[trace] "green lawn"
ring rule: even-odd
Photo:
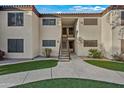
[[[124,71],[124,63],[119,63],[110,61],[96,60],[85,60],[87,63],[100,67],[112,70],[120,71]]]
[[[53,67],[57,65],[58,61],[56,60],[41,60],[43,61],[39,60],[41,61],[34,61],[21,63],[8,65],[0,66],[0,75],[12,73],[20,72],[32,70],[40,69]]]
[[[117,84],[104,82],[100,81],[93,80],[83,79],[68,78],[59,78],[57,79],[53,79],[38,81],[34,82],[21,85],[15,86],[12,88],[124,88],[124,85]]]

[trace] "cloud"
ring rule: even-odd
[[[95,7],[91,6],[74,6],[68,9],[71,11],[80,12],[96,12],[100,11],[105,10],[105,8],[100,6],[93,6]]]
[[[60,11],[55,12],[58,13],[58,14],[63,12]]]
[[[96,6],[92,9],[97,10],[105,10],[105,8],[104,7]]]

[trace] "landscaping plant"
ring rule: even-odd
[[[120,53],[115,53],[117,54],[112,55],[114,60],[120,61],[124,61],[124,54],[122,53],[118,54]]]
[[[97,49],[90,49],[89,52],[89,56],[93,58],[101,58],[102,56],[102,52]]]
[[[2,60],[4,58],[5,54],[5,52],[1,50],[0,51],[0,60]]]
[[[45,48],[45,55],[46,57],[50,57],[51,55],[52,49],[50,48]]]

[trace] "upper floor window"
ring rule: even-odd
[[[84,21],[84,25],[97,25],[98,24],[97,19],[91,19],[85,18]]]
[[[8,26],[23,26],[24,24],[24,17],[23,13],[8,13]]]
[[[124,11],[122,11],[121,14],[121,25],[124,25]]]
[[[42,21],[42,25],[56,25],[56,19],[43,19]]]

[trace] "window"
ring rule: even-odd
[[[70,37],[74,37],[74,28],[70,27],[72,28],[69,28],[69,33]]]
[[[84,47],[97,47],[97,40],[84,40]]]
[[[44,47],[55,47],[56,45],[56,41],[54,40],[43,40],[42,45]]]
[[[62,28],[62,35],[67,35],[67,31],[66,28]]]
[[[56,19],[43,19],[42,22],[43,25],[56,25]]]
[[[23,26],[24,23],[23,22],[24,18],[23,13],[8,13],[8,26]]]
[[[8,39],[8,52],[23,52],[24,50],[24,48],[23,39]]]
[[[84,25],[97,25],[98,24],[97,19],[84,19]]]
[[[122,11],[121,14],[121,25],[124,25],[124,11]]]

